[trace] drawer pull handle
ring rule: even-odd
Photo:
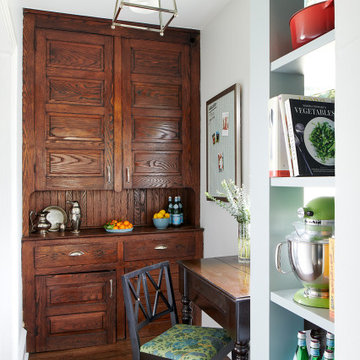
[[[71,257],[81,256],[85,254],[84,253],[83,251],[72,251],[74,252],[70,252],[69,255]]]
[[[113,281],[111,278],[109,282],[110,282],[110,298],[114,297],[113,296]]]
[[[108,179],[107,181],[110,185],[111,181],[111,169],[109,165],[107,167],[107,173]]]
[[[167,246],[163,245],[159,245],[154,248],[156,250],[163,250],[167,249]]]
[[[129,183],[130,183],[130,171],[129,167],[126,167],[126,182]]]

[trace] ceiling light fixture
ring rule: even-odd
[[[114,15],[112,22],[111,28],[114,29],[118,26],[136,29],[152,31],[160,33],[161,36],[163,36],[165,30],[176,16],[178,15],[176,3],[176,0],[173,0],[173,9],[163,8],[162,9],[161,0],[127,0],[129,1],[121,0],[116,0]],[[153,27],[121,23],[118,19],[121,11],[124,7],[128,7],[132,11],[145,14],[147,13],[158,12],[159,14],[159,27]],[[164,24],[163,13],[170,14],[170,19]]]
[[[128,0],[128,2],[132,4],[146,6],[157,7],[158,5],[158,0]],[[132,6],[128,9],[136,13],[144,14],[148,14],[152,13],[152,10],[141,8],[136,6]]]

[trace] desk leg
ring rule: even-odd
[[[236,341],[234,345],[234,348],[232,352],[232,360],[248,360],[249,348],[249,342],[242,344]]]
[[[182,323],[187,324],[192,324],[192,309],[190,305],[190,301],[188,297],[188,290],[187,277],[187,273],[185,269],[184,270],[184,293],[181,300],[183,305],[182,310]]]
[[[182,305],[183,303],[182,312],[182,323],[187,324],[192,324],[192,309],[190,305],[190,300],[185,296],[183,296],[182,299]]]
[[[236,318],[238,319],[236,331],[236,339],[232,353],[232,360],[248,360],[249,356],[250,327],[250,300],[246,301],[240,302],[236,304]]]

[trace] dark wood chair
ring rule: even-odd
[[[166,261],[137,270],[123,275],[122,280],[124,298],[132,348],[133,360],[148,359],[176,359],[197,360],[223,359],[233,348],[234,343],[226,331],[220,328],[208,328],[183,324],[179,324],[170,272],[169,262]],[[140,345],[139,331],[145,326],[162,317],[170,315],[171,327],[160,335],[144,344]]]

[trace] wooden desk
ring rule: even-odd
[[[182,319],[183,323],[191,323],[192,320],[190,302],[193,302],[223,327],[228,330],[234,340],[234,348],[232,352],[232,356],[233,360],[248,360],[250,333],[250,297],[249,293],[250,267],[248,264],[239,264],[235,255],[228,257],[221,257],[193,260],[179,261],[179,287],[180,291],[183,296],[182,301],[183,305],[182,314]]]

